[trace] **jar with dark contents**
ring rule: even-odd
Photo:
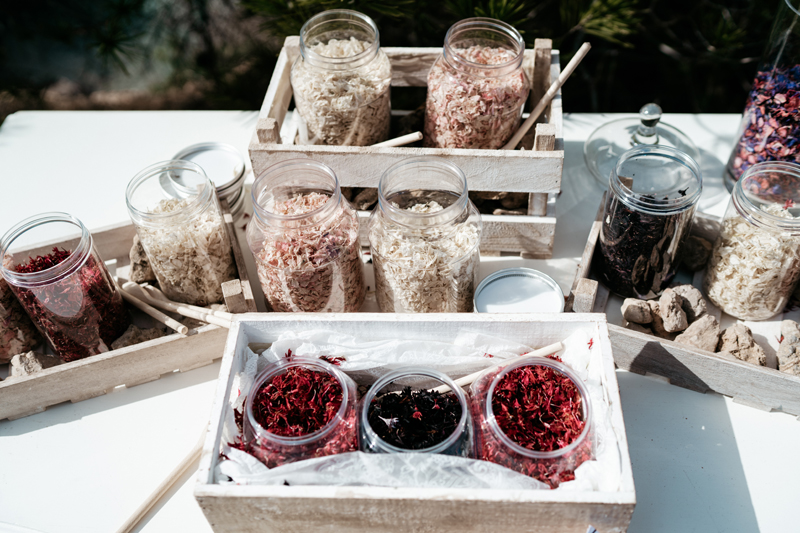
[[[619,159],[615,168],[611,173],[596,257],[594,264],[601,281],[613,292],[621,296],[648,299],[656,298],[672,282],[680,262],[681,245],[689,233],[697,204],[702,191],[702,177],[698,163],[681,151],[667,146],[640,146],[625,152]]]

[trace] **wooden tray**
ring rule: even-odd
[[[481,150],[404,147],[389,148],[293,145],[296,129],[280,134],[293,95],[290,80],[291,66],[299,55],[299,37],[293,35],[285,40],[259,115],[258,125],[250,144],[249,151],[255,176],[277,162],[289,159],[306,157],[325,163],[335,171],[342,187],[377,187],[381,172],[404,158],[425,155],[446,157],[466,173],[469,191],[529,193],[527,215],[483,215],[484,223],[481,251],[485,253],[509,252],[522,254],[526,258],[542,259],[551,258],[555,228],[554,195],[560,191],[564,157],[562,129],[563,125],[561,96],[559,92],[539,125],[521,142],[528,150]],[[442,52],[440,48],[390,48],[383,48],[393,67],[392,87],[426,87],[428,69]],[[551,79],[560,74],[559,54],[549,39],[536,39],[536,48],[526,50],[523,66],[532,82],[531,99],[535,104],[548,88]],[[409,113],[395,110],[392,115]]]
[[[163,375],[177,371],[187,371],[209,364],[222,356],[227,330],[213,325],[192,329],[186,337],[176,333],[135,345],[51,367],[33,375],[0,381],[0,420],[8,418],[12,420],[44,411],[49,406],[68,401],[77,402],[105,394],[122,385],[130,387],[158,379]],[[116,260],[117,273],[125,278],[130,263],[129,254],[136,227],[128,223],[92,232],[95,248],[106,263]],[[227,206],[223,204],[223,211],[240,279],[227,282],[226,300],[235,308],[230,312],[247,312],[256,310],[241,252]],[[65,243],[53,242],[20,252],[35,255]],[[130,308],[134,316],[140,311]]]
[[[636,502],[634,486],[613,360],[604,317],[599,315],[557,314],[484,315],[472,314],[326,314],[269,313],[239,317],[235,320],[227,341],[209,430],[203,450],[194,494],[215,533],[254,532],[306,533],[312,531],[360,533],[407,532],[468,533],[477,532],[585,533],[590,524],[602,533],[622,532],[627,529]],[[610,419],[620,444],[621,489],[616,492],[523,491],[476,489],[303,486],[249,486],[219,485],[214,482],[214,472],[219,456],[224,422],[231,414],[229,400],[235,374],[244,368],[243,351],[248,345],[273,342],[283,331],[301,332],[321,328],[351,334],[368,341],[382,338],[453,339],[460,329],[503,337],[538,346],[562,340],[575,330],[584,329],[596,333],[602,347],[603,367],[602,381],[609,403]]]
[[[668,379],[672,384],[703,393],[711,391],[731,397],[736,402],[767,411],[776,410],[796,415],[800,420],[800,378],[774,369],[755,365],[717,353],[697,349],[651,335],[630,330],[619,324],[608,323],[608,329],[614,352],[614,360],[618,367],[640,374],[654,374]],[[567,311],[605,313],[610,291],[592,278],[591,262],[602,225],[604,198],[593,225],[575,277],[566,307]],[[692,233],[714,243],[719,229],[719,221],[698,213],[693,224]]]

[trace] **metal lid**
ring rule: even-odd
[[[550,312],[563,312],[565,303],[563,292],[558,284],[550,277],[534,269],[519,267],[500,270],[486,277],[477,287],[474,298],[474,308],[476,312],[489,313],[527,313]]]
[[[183,149],[173,156],[173,159],[188,160],[193,162],[203,168],[207,175],[215,185],[219,197],[230,197],[232,201],[236,196],[244,181],[245,171],[245,161],[240,152],[233,146],[225,143],[215,142],[209,142],[192,145]],[[180,187],[179,181],[176,186]]]

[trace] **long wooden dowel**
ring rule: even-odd
[[[152,508],[187,470],[196,461],[200,458],[205,435],[207,431],[203,431],[200,438],[188,454],[183,459],[126,521],[117,531],[117,533],[130,533]]]
[[[579,49],[558,77],[539,101],[528,117],[508,142],[502,149],[507,150],[513,150],[532,126],[541,114],[573,72],[578,65],[590,50],[591,45],[586,41]]]
[[[123,289],[128,291],[137,296],[150,305],[179,314],[186,317],[227,328],[231,328],[231,322],[207,312],[209,310],[198,311],[187,306],[188,305],[158,299],[151,297],[142,287],[135,283],[131,282],[127,282],[123,285]]]
[[[162,323],[179,333],[183,335],[187,335],[189,331],[188,327],[184,325],[146,303],[124,289],[117,284],[117,287],[121,295],[127,302]]]
[[[562,342],[555,343],[520,356],[521,358],[536,357],[541,357],[555,353],[565,348]],[[454,381],[457,386],[464,387],[473,383],[485,370],[481,370],[458,379]],[[519,358],[509,358],[489,368],[497,369],[501,368],[519,360]],[[447,385],[443,385],[430,390],[442,393],[446,392],[452,389]]]
[[[418,131],[372,145],[374,147],[396,147],[401,146],[415,142],[422,139],[424,134]]]
[[[233,319],[233,314],[229,312],[219,310],[215,310],[178,302],[172,301],[159,289],[148,284],[143,284],[139,286],[150,296],[155,299],[183,306],[201,313],[207,313],[221,318],[230,321]]]

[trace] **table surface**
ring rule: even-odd
[[[130,389],[121,387],[106,395],[74,404],[61,404],[36,415],[0,424],[0,532],[113,532],[191,449],[208,419],[220,363],[185,373],[176,373]],[[684,532],[784,532],[797,530],[795,503],[800,490],[800,463],[795,455],[800,441],[800,422],[790,415],[757,411],[714,393],[701,394],[670,385],[660,380],[617,371],[638,499],[629,532],[633,533]],[[183,147],[205,141],[223,141],[239,147],[244,155],[257,119],[257,112],[177,112],[21,112],[11,115],[0,128],[1,232],[38,211],[70,211],[92,229],[128,221],[123,195],[126,184],[141,168],[169,158]],[[626,114],[567,114],[564,119],[565,163],[561,193],[556,206],[558,219],[553,260],[541,261],[490,257],[482,273],[510,266],[530,266],[551,274],[567,292],[604,187],[594,181],[583,163],[582,143],[598,125]],[[727,200],[721,176],[740,117],[733,115],[677,115],[665,115],[664,120],[687,133],[701,149],[704,182],[701,210],[720,216]],[[192,494],[195,474],[189,472],[136,529],[147,533],[180,531],[211,532]]]

